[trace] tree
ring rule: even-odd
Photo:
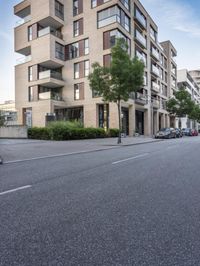
[[[111,50],[111,59],[110,67],[106,67],[102,66],[97,62],[92,65],[93,71],[89,76],[90,86],[92,90],[102,96],[103,100],[107,102],[114,102],[118,105],[118,109],[119,131],[118,144],[121,143],[121,101],[126,101],[130,98],[130,94],[137,91],[141,88],[143,84],[144,68],[144,64],[136,58],[131,59],[128,53],[128,48],[127,44],[123,38],[118,38],[115,45]]]
[[[0,127],[4,126],[5,122],[5,117],[3,115],[2,111],[0,109]]]
[[[200,106],[198,104],[194,104],[194,105],[190,113],[188,115],[190,120],[191,119],[197,121],[199,124],[200,122]]]
[[[182,88],[174,94],[175,98],[172,98],[167,101],[167,111],[171,114],[175,115],[180,118],[190,114],[194,108],[194,104],[195,105],[191,98],[191,95],[184,89],[186,88]]]

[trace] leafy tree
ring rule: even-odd
[[[171,114],[173,114],[180,118],[190,114],[194,108],[194,104],[195,105],[191,98],[191,95],[184,89],[186,88],[182,88],[174,94],[175,98],[172,98],[167,101],[167,111]]]
[[[3,115],[2,111],[0,109],[0,127],[3,126],[4,126],[5,122],[5,117]]]
[[[200,122],[200,106],[198,104],[194,104],[194,105],[191,111],[188,116],[189,116],[189,118],[198,122],[199,124]]]
[[[126,43],[123,38],[118,38],[115,45],[111,50],[111,59],[110,67],[106,67],[102,66],[97,62],[92,65],[93,71],[89,76],[90,86],[92,90],[102,96],[103,100],[107,102],[115,102],[118,107],[119,131],[118,144],[121,143],[121,101],[126,101],[130,98],[130,94],[137,91],[141,88],[143,84],[144,68],[144,64],[136,58],[131,59],[128,53],[128,47]]]

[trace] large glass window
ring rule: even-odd
[[[28,90],[28,101],[31,102],[33,101],[33,87],[29,87]]]
[[[28,79],[29,81],[33,81],[33,68],[31,65],[28,69]]]
[[[126,9],[130,10],[130,0],[120,0],[120,2],[124,5]]]
[[[113,6],[113,7],[108,8],[99,12],[98,15],[98,28],[100,28],[116,22],[120,23],[129,33],[130,29],[130,18],[126,15],[124,11],[117,6]]]
[[[33,38],[32,26],[29,26],[28,29],[28,41],[31,41]]]
[[[64,18],[64,5],[59,2],[60,1],[55,0],[55,15],[63,20]]]
[[[55,57],[59,59],[64,61],[65,59],[65,57],[64,46],[57,42],[55,44]]]
[[[87,61],[84,61],[84,74],[86,78],[89,74],[90,68],[89,64],[89,60],[85,60]]]
[[[73,0],[73,15],[75,16],[82,13],[83,11],[83,0]]]
[[[74,21],[73,25],[73,29],[74,37],[76,37],[82,34],[83,34],[83,19],[78,19],[80,20]]]

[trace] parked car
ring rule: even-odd
[[[192,130],[189,128],[183,128],[182,130],[183,136],[192,136]]]
[[[171,128],[163,128],[161,129],[156,133],[155,138],[168,139],[172,138],[176,138],[176,133],[175,129]]]
[[[182,130],[178,128],[175,128],[176,134],[176,138],[181,138],[183,135]]]
[[[195,129],[190,130],[192,131],[192,136],[198,136],[198,131]]]

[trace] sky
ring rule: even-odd
[[[159,41],[171,40],[178,52],[177,62],[178,66],[178,69],[187,68],[188,70],[200,68],[200,15],[199,17],[200,4],[200,0],[140,0],[159,28]],[[18,18],[13,15],[13,6],[21,1],[19,0],[0,0],[0,78],[0,102],[7,100],[14,100],[14,67],[16,63],[16,59],[22,57],[14,53],[14,39],[13,29]],[[83,0],[87,2],[91,0]]]

